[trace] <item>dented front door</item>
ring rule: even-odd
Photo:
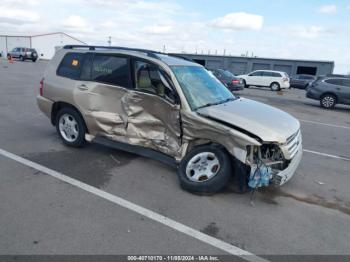
[[[164,71],[156,65],[146,61],[138,59],[133,59],[132,66],[134,89],[128,94],[127,99],[128,122],[127,126],[126,135],[131,143],[140,145],[156,149],[164,153],[175,157],[180,154],[181,140],[180,113],[179,111],[180,107],[176,102],[174,90],[169,79]]]

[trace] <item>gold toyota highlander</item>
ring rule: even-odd
[[[278,109],[252,100],[236,97],[218,80],[202,66],[183,58],[153,51],[133,48],[70,45],[58,50],[48,66],[40,83],[40,93],[37,98],[39,108],[48,116],[64,143],[69,146],[80,147],[87,141],[101,143],[106,145],[151,157],[176,165],[181,186],[188,191],[201,194],[212,194],[223,188],[233,174],[244,184],[252,188],[271,185],[283,185],[294,175],[302,156],[302,141],[299,121],[290,115]]]

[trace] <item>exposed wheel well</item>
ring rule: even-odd
[[[55,102],[52,107],[51,114],[51,121],[52,125],[56,126],[56,117],[58,112],[63,108],[67,107],[71,108],[77,112],[81,117],[84,120],[84,124],[87,131],[88,132],[85,121],[82,115],[78,109],[74,106],[68,103],[64,102]]]

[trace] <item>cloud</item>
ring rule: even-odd
[[[143,31],[145,33],[160,35],[167,34],[171,33],[173,28],[171,26],[165,25],[155,25],[153,26],[149,26],[144,28]]]
[[[0,10],[8,10],[4,12],[0,12],[0,22],[11,24],[16,24],[33,23],[38,22],[40,18],[38,14],[35,11],[25,10],[13,8],[9,11],[7,7],[3,6],[0,6]]]
[[[243,12],[239,12],[237,13],[230,13],[222,17],[217,18],[213,20],[210,24],[215,27],[223,29],[239,30],[244,29],[259,30],[262,28],[264,20],[262,16]]]
[[[320,26],[292,26],[289,31],[291,35],[302,38],[313,39],[319,37],[328,32],[326,29]]]
[[[333,4],[331,5],[324,5],[318,8],[318,12],[320,13],[327,14],[335,14],[337,11],[337,6]]]
[[[85,19],[80,16],[76,15],[71,15],[63,22],[63,26],[71,28],[82,29],[86,28],[87,27],[87,23]]]

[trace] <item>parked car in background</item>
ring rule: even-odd
[[[184,59],[148,50],[117,47],[99,47],[79,46],[66,46],[56,52],[42,78],[37,99],[39,107],[56,127],[57,133],[66,145],[79,148],[87,141],[94,141],[147,156],[155,156],[178,167],[178,174],[181,186],[190,192],[210,194],[218,191],[227,185],[233,173],[241,175],[242,183],[248,179],[252,182],[249,186],[255,188],[259,185],[283,185],[293,176],[302,157],[302,138],[299,121],[287,113],[273,107],[248,99],[235,97],[227,88],[202,66]]]
[[[282,89],[286,89],[290,87],[290,80],[288,74],[284,72],[279,71],[265,70],[258,70],[250,73],[246,75],[242,75],[238,76],[238,77],[243,79],[243,83],[246,88],[250,86],[264,87],[268,87],[273,91],[278,91]]]
[[[242,90],[244,89],[243,80],[237,77],[232,73],[229,71],[221,69],[210,70],[215,76],[218,80],[219,80],[231,91],[237,91]]]
[[[32,48],[17,47],[15,48],[7,54],[7,57],[12,56],[10,57],[18,59],[22,61],[28,60],[32,60],[34,62],[36,62],[38,58],[38,54],[36,50]]]
[[[330,109],[334,108],[336,104],[345,104],[350,105],[350,76],[323,76],[319,77],[307,87],[306,97],[320,101],[320,105],[325,108]]]
[[[303,74],[299,74],[301,75],[296,75],[290,79],[290,86],[295,88],[306,89],[308,85],[312,82],[316,80],[316,76]]]

